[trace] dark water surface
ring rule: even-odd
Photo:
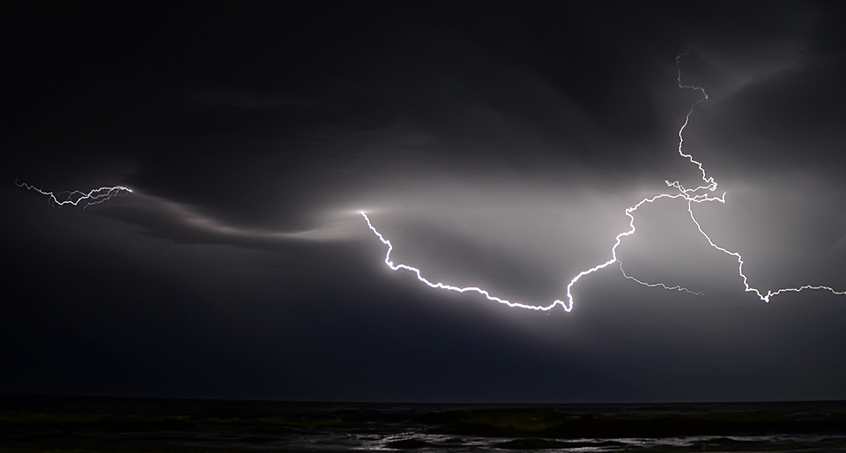
[[[198,451],[301,451],[305,452],[367,450],[431,452],[468,451],[513,451],[518,450],[580,452],[654,451],[665,452],[709,451],[716,452],[769,451],[846,452],[846,402],[690,404],[481,405],[413,404],[287,403],[282,402],[19,396],[0,396],[0,452],[75,451],[107,452]]]

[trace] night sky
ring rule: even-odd
[[[342,401],[507,402],[700,401],[846,399],[846,297],[819,291],[780,295],[766,304],[745,290],[734,258],[711,248],[692,223],[683,200],[663,200],[637,210],[637,232],[617,248],[627,272],[640,280],[686,286],[704,296],[638,286],[613,266],[580,279],[573,289],[573,311],[536,312],[509,308],[476,295],[429,289],[407,271],[391,271],[384,263],[386,248],[365,225],[361,209],[394,245],[394,261],[419,267],[432,281],[484,287],[500,297],[540,306],[566,296],[566,285],[577,273],[609,259],[615,235],[629,228],[625,208],[668,189],[665,180],[698,186],[699,171],[678,154],[678,131],[699,93],[678,88],[675,56],[681,54],[682,83],[704,87],[711,98],[694,109],[683,145],[718,182],[727,202],[695,205],[696,217],[714,241],[743,255],[749,284],[764,291],[813,283],[846,291],[846,15],[836,2],[729,2],[606,3],[588,7],[486,3],[280,3],[267,7],[184,3],[179,6],[39,4],[3,7],[2,175],[4,292],[0,305],[0,393],[24,393]],[[135,191],[90,207],[51,206],[46,197],[16,186],[18,180],[55,192],[124,184]]]

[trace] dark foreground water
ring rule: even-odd
[[[846,402],[707,404],[506,405],[372,404],[295,403],[186,400],[12,396],[0,396],[0,452],[69,452],[250,451],[311,452],[365,450],[433,452],[468,451],[508,452],[517,450],[579,452],[653,451],[664,452],[709,451],[718,452],[766,451],[846,452]]]

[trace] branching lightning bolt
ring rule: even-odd
[[[126,186],[109,186],[101,187],[85,192],[77,190],[71,191],[65,191],[57,193],[46,191],[40,188],[24,183],[16,181],[16,186],[37,192],[48,197],[48,203],[59,206],[70,205],[77,206],[82,204],[83,208],[102,203],[124,192],[131,193],[134,191]]]
[[[430,287],[462,293],[467,292],[475,292],[492,301],[516,308],[548,312],[558,305],[568,312],[572,310],[574,302],[572,291],[574,286],[581,278],[606,268],[616,263],[625,278],[644,286],[685,292],[696,295],[703,294],[678,285],[645,282],[627,273],[622,262],[617,255],[617,250],[625,237],[632,236],[636,231],[634,213],[645,204],[654,202],[660,199],[682,199],[687,201],[687,209],[690,219],[711,247],[736,259],[738,264],[738,273],[742,280],[746,291],[756,294],[761,301],[768,302],[774,296],[789,292],[800,292],[806,290],[818,290],[827,291],[837,295],[846,295],[846,291],[838,291],[828,286],[816,285],[805,285],[794,288],[785,288],[763,292],[749,284],[748,278],[743,271],[744,262],[739,252],[732,251],[716,244],[704,230],[694,215],[693,203],[714,202],[725,203],[725,193],[719,196],[709,195],[717,189],[717,183],[713,177],[708,176],[702,163],[684,151],[684,132],[697,105],[709,99],[704,87],[682,84],[681,76],[680,59],[688,54],[688,51],[676,57],[677,79],[679,89],[695,90],[701,94],[700,98],[692,104],[678,132],[678,154],[697,167],[701,175],[701,184],[694,188],[686,188],[678,181],[664,181],[668,187],[676,190],[670,193],[661,193],[644,199],[623,211],[629,219],[629,228],[617,235],[610,251],[610,259],[580,272],[570,280],[566,287],[566,300],[557,299],[546,305],[537,305],[514,302],[492,295],[486,290],[476,286],[456,286],[439,282],[433,282],[424,277],[420,269],[406,264],[395,264],[391,259],[393,245],[373,225],[365,212],[360,212],[369,228],[387,248],[384,263],[392,270],[404,270],[414,273],[418,280]],[[48,197],[49,204],[60,206],[70,205],[87,207],[105,202],[125,192],[132,194],[133,190],[125,186],[104,186],[85,192],[77,190],[54,193],[28,184],[16,181],[16,185],[39,193]],[[237,230],[230,228],[225,231]]]
[[[372,224],[370,219],[364,211],[360,212],[369,228],[387,248],[384,262],[392,271],[405,270],[414,273],[418,280],[430,287],[462,293],[467,292],[475,292],[489,300],[512,307],[547,312],[559,304],[567,313],[572,310],[574,301],[572,290],[574,286],[581,278],[617,263],[624,277],[644,286],[680,291],[698,295],[702,294],[677,285],[670,286],[663,283],[647,283],[626,273],[621,262],[617,256],[617,249],[624,238],[633,235],[636,230],[634,213],[643,205],[661,199],[683,199],[687,201],[688,214],[700,233],[712,248],[736,258],[738,263],[738,273],[744,284],[746,292],[754,292],[763,302],[769,302],[771,297],[788,292],[799,292],[805,290],[821,290],[830,292],[836,295],[846,295],[846,291],[838,291],[828,286],[814,285],[804,285],[797,288],[784,288],[764,293],[748,284],[748,278],[743,272],[744,261],[739,253],[727,249],[718,245],[709,237],[695,217],[693,209],[693,203],[712,202],[725,203],[725,193],[719,196],[708,195],[716,190],[718,184],[713,177],[708,176],[702,163],[694,159],[692,155],[684,152],[684,132],[697,105],[709,99],[704,87],[682,84],[681,76],[680,59],[688,54],[690,50],[676,57],[677,78],[678,88],[698,91],[702,96],[692,104],[678,133],[678,154],[697,167],[701,174],[701,185],[694,188],[686,188],[678,181],[665,181],[668,187],[676,189],[677,193],[663,193],[645,198],[633,206],[625,208],[625,215],[629,217],[629,229],[618,234],[612,247],[610,259],[578,273],[566,286],[566,301],[557,299],[547,305],[534,305],[510,301],[490,294],[487,290],[474,286],[461,287],[439,282],[433,282],[424,277],[420,269],[404,264],[395,264],[391,259],[392,243],[381,234]]]

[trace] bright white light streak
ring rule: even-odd
[[[16,186],[35,191],[48,197],[48,202],[54,205],[62,206],[67,205],[78,206],[81,202],[84,208],[93,205],[102,203],[124,192],[131,193],[134,191],[126,186],[107,186],[98,188],[85,192],[77,190],[71,191],[64,191],[57,193],[46,191],[40,188],[24,183],[16,181]]]
[[[624,277],[641,285],[685,292],[696,295],[702,294],[678,285],[669,286],[663,283],[647,283],[626,273],[621,262],[617,256],[617,249],[624,238],[633,235],[636,231],[634,213],[643,205],[661,199],[685,199],[688,203],[688,214],[700,233],[707,241],[711,247],[736,258],[738,262],[738,273],[744,284],[746,292],[754,292],[763,302],[769,302],[771,297],[788,292],[800,292],[804,290],[819,290],[828,291],[836,295],[846,295],[846,291],[837,291],[831,287],[819,285],[805,285],[795,288],[784,288],[764,293],[760,290],[749,285],[748,278],[743,272],[744,261],[739,253],[728,250],[714,243],[701,227],[693,212],[693,203],[712,202],[725,203],[725,193],[718,197],[706,193],[715,191],[718,185],[714,178],[707,175],[703,164],[684,152],[684,131],[690,122],[690,118],[696,106],[709,99],[704,88],[691,85],[684,85],[681,80],[680,59],[688,54],[690,50],[676,57],[678,88],[698,91],[702,94],[699,100],[692,104],[678,133],[678,154],[696,166],[701,174],[701,179],[704,184],[693,188],[686,188],[678,181],[665,181],[668,187],[676,188],[677,193],[663,193],[645,198],[633,206],[625,208],[625,215],[629,217],[629,229],[617,235],[614,244],[611,248],[611,258],[579,273],[571,279],[566,288],[566,301],[556,299],[547,305],[534,305],[511,301],[491,295],[487,290],[474,286],[461,287],[439,282],[433,282],[424,277],[420,269],[406,264],[395,264],[391,259],[393,244],[375,229],[365,211],[361,213],[369,228],[387,248],[385,263],[392,270],[406,270],[414,273],[418,280],[430,287],[462,293],[473,292],[480,294],[489,300],[512,307],[540,311],[549,311],[559,304],[567,313],[572,310],[574,301],[572,290],[574,286],[581,278],[617,263]]]
[[[366,213],[362,211],[361,213],[371,231],[377,236],[380,241],[388,247],[385,259],[386,265],[393,270],[398,270],[403,269],[415,273],[418,279],[429,287],[448,290],[462,293],[467,292],[475,292],[481,294],[489,300],[503,304],[513,308],[520,308],[541,311],[548,311],[560,304],[566,311],[570,311],[572,307],[572,299],[569,305],[560,300],[556,300],[548,306],[537,306],[514,302],[491,295],[488,291],[475,286],[459,287],[438,282],[434,283],[422,276],[421,272],[418,268],[403,264],[394,264],[391,260],[391,253],[393,249],[391,242],[382,235],[372,224]]]

